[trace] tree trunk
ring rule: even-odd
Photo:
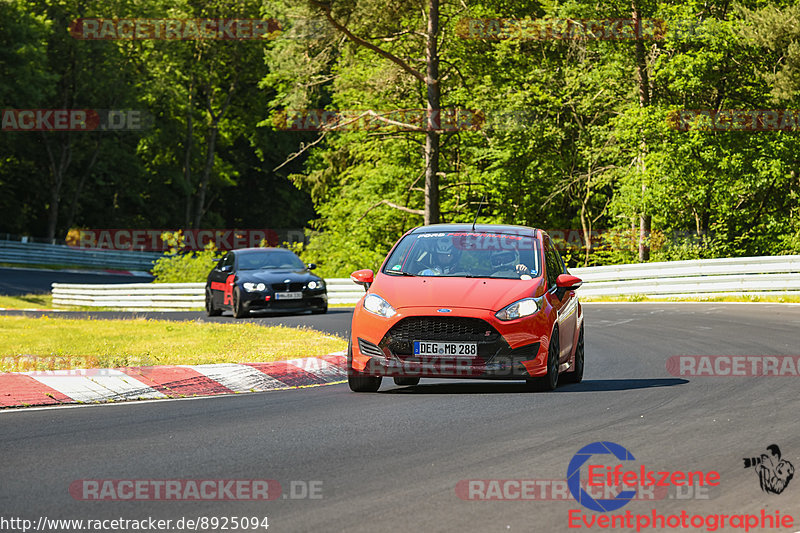
[[[632,16],[636,33],[635,42],[636,80],[638,88],[640,107],[644,108],[649,106],[650,102],[648,75],[643,42],[641,38],[641,19],[636,0],[632,0]],[[645,205],[646,185],[643,180],[642,187],[642,211],[640,215],[639,248],[639,261],[644,262],[650,260],[650,248],[648,240],[651,229],[651,215],[647,213],[647,206]],[[639,166],[640,174],[644,177],[644,154],[646,150],[646,140],[642,137],[639,158]]]
[[[100,137],[96,141],[95,149],[90,162],[87,168],[82,174],[78,184],[75,190],[71,201],[65,226],[68,232],[71,229],[77,212],[77,208],[80,202],[82,192],[86,179],[90,173],[96,162],[100,148]]]
[[[590,172],[587,178],[586,187],[586,193],[581,202],[580,219],[584,242],[585,253],[584,266],[588,266],[589,259],[593,246],[591,238],[592,221],[591,221],[590,216],[587,216],[587,205],[591,196],[591,165],[590,168]]]
[[[211,118],[211,122],[207,145],[207,151],[206,160],[201,180],[197,194],[197,201],[193,228],[198,229],[206,210],[205,202],[215,158],[215,147],[219,129],[219,123],[224,116],[229,106],[236,88],[238,80],[238,72],[230,85],[225,100],[217,114],[213,113],[212,88],[208,88],[207,110]]]
[[[639,261],[644,262],[648,261],[650,257],[650,251],[649,238],[651,231],[651,215],[642,215],[640,218],[639,243]]]
[[[440,219],[439,198],[439,161],[440,135],[436,130],[441,129],[441,118],[439,72],[439,61],[437,41],[439,21],[439,0],[429,0],[426,55],[427,70],[426,75],[428,121],[427,126],[425,150],[425,208],[424,221],[425,225],[438,223]]]
[[[185,153],[183,177],[185,193],[185,206],[184,227],[188,228],[192,219],[192,197],[191,164],[193,144],[193,85],[190,85],[189,92],[189,101],[187,107],[187,125],[185,141]]]
[[[199,185],[195,210],[195,216],[193,224],[193,229],[198,229],[205,211],[205,200],[211,173],[213,167],[215,156],[215,147],[218,131],[218,122],[215,118],[212,123],[207,146],[207,152],[205,165],[201,181]]]
[[[63,141],[60,155],[57,162],[45,133],[44,136],[44,142],[47,153],[50,166],[51,179],[50,184],[50,203],[48,209],[48,217],[46,238],[52,242],[54,239],[57,228],[62,186],[66,172],[71,162],[72,153],[71,146],[71,142],[68,136],[61,137]]]
[[[586,214],[586,205],[584,201],[581,206],[580,217],[581,224],[584,242],[585,255],[584,260],[584,266],[588,266],[589,257],[592,250],[591,231],[591,221],[588,220]]]

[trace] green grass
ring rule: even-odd
[[[21,371],[156,365],[261,362],[320,356],[346,349],[347,343],[345,339],[306,328],[266,327],[251,323],[223,324],[189,321],[181,322],[140,319],[124,320],[70,319],[46,316],[39,318],[0,316],[0,371]]]
[[[27,309],[44,308],[48,309],[52,308],[52,295],[49,293],[44,293],[42,294],[29,294],[13,296],[8,296],[0,295],[0,308],[23,309]]]

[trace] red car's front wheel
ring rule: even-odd
[[[352,392],[376,392],[380,387],[382,380],[382,376],[370,376],[361,372],[354,370],[352,363],[352,339],[350,339],[348,347],[347,359],[348,377],[348,384]]]
[[[540,377],[527,379],[528,386],[535,390],[548,391],[552,391],[557,388],[559,375],[559,352],[560,350],[558,329],[554,329],[551,335],[550,343],[548,347],[547,364],[547,375]]]

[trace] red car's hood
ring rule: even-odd
[[[530,280],[486,278],[410,277],[392,276],[381,274],[376,277],[370,291],[384,298],[395,310],[410,307],[422,307],[471,308],[497,311],[509,304],[522,298],[541,295],[543,290],[541,277]]]

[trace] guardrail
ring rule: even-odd
[[[93,268],[135,271],[151,271],[154,261],[164,254],[154,252],[121,251],[77,248],[65,245],[10,241],[0,240],[0,263],[73,266],[80,266]]]
[[[711,259],[588,267],[570,269],[571,273],[581,278],[585,282],[579,293],[582,297],[638,296],[654,299],[669,297],[678,298],[695,297],[800,294],[800,255],[782,256],[773,256]]]
[[[156,310],[165,311],[185,310],[204,307],[204,291],[205,283],[138,283],[105,285],[99,284],[74,284],[52,283],[53,305],[57,307],[64,306],[78,306],[110,308],[129,311],[139,311]]]
[[[604,297],[640,295],[649,298],[768,295],[800,294],[800,255],[717,259],[604,266],[571,269],[571,273],[583,279],[585,283],[578,293],[583,297]],[[57,306],[80,305],[94,307],[104,307],[128,310],[181,310],[204,307],[204,283],[180,283],[166,284],[142,283],[111,285],[80,285],[53,283],[53,303]],[[364,294],[364,289],[347,278],[330,278],[326,280],[330,304],[356,304]]]

